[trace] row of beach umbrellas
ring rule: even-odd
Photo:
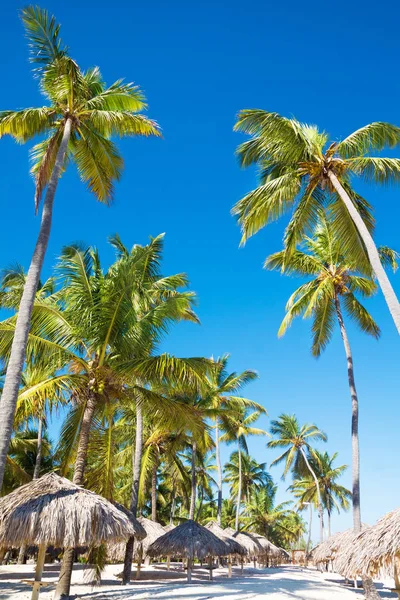
[[[314,549],[311,556],[315,565],[331,563],[333,570],[346,578],[355,580],[359,577],[383,578],[392,577],[395,583],[395,587],[392,591],[396,592],[400,599],[400,508],[388,513],[378,520],[374,526],[363,525],[360,533],[356,533],[351,529],[344,532],[337,533]]]
[[[54,473],[50,473],[21,487],[0,499],[0,548],[18,548],[24,545],[38,547],[35,578],[32,582],[32,599],[37,600],[42,583],[41,579],[45,560],[46,550],[49,546],[64,548],[95,547],[107,543],[107,560],[114,561],[123,559],[127,538],[134,536],[135,540],[134,552],[139,565],[144,557],[180,557],[187,560],[188,581],[190,581],[194,559],[203,560],[208,557],[210,561],[210,578],[212,578],[212,557],[228,557],[229,576],[231,574],[232,556],[243,562],[244,557],[255,560],[260,557],[271,562],[286,559],[285,551],[273,545],[263,536],[221,528],[215,521],[204,527],[190,520],[176,527],[166,527],[142,517],[136,518],[123,506],[113,504],[95,493],[78,486]]]

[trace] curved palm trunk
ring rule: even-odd
[[[217,480],[218,493],[217,506],[217,521],[219,525],[221,525],[222,507],[222,470],[220,452],[219,429],[219,421],[217,416],[215,419],[215,437],[216,459],[217,471],[218,475]]]
[[[320,488],[319,484],[318,479],[309,462],[303,448],[300,448],[300,451],[304,459],[308,469],[312,476],[316,485],[318,505],[318,509],[320,521],[320,542],[323,542],[324,534],[324,520],[322,503],[321,496]]]
[[[39,476],[41,465],[42,450],[43,430],[43,419],[39,417],[38,424],[37,449],[37,452],[35,461],[35,465],[32,479],[35,480],[39,478]],[[19,552],[17,564],[22,565],[25,561],[26,548],[27,548],[26,544],[22,544]]]
[[[360,487],[360,464],[359,441],[359,408],[358,397],[355,384],[353,360],[351,349],[346,329],[343,318],[339,297],[335,295],[335,305],[340,329],[346,355],[349,387],[352,401],[352,423],[351,427],[352,443],[352,495],[353,517],[353,528],[356,534],[361,531]],[[372,580],[368,577],[363,577],[363,585],[367,600],[379,600],[380,597]]]
[[[328,522],[328,540],[331,536],[331,511],[329,510],[327,510]]]
[[[237,503],[236,507],[235,530],[239,532],[240,502],[241,504],[242,488],[242,467],[241,452],[240,443],[238,439],[238,457],[239,477],[238,486]]]
[[[194,520],[195,511],[196,493],[197,489],[196,482],[196,458],[197,444],[195,440],[193,440],[192,445],[192,449],[191,472],[191,498],[189,515],[189,519]]]
[[[84,482],[84,476],[87,460],[91,426],[93,421],[94,414],[96,406],[96,399],[94,395],[90,395],[87,401],[84,412],[79,437],[78,447],[75,464],[73,479],[73,483],[82,486]],[[69,598],[72,572],[75,552],[75,548],[66,548],[63,555],[63,559],[59,578],[54,595],[53,600],[58,600],[62,598]]]
[[[310,501],[309,506],[309,522],[308,537],[306,549],[306,555],[308,556],[310,551],[311,545],[312,525],[312,504]]]
[[[151,501],[151,520],[156,522],[157,518],[157,475],[158,467],[157,460],[155,457],[155,462],[152,469],[152,478]]]
[[[335,306],[341,334],[346,354],[348,379],[352,404],[352,421],[351,428],[352,450],[352,495],[353,517],[353,527],[355,532],[361,531],[360,491],[360,466],[359,443],[359,433],[358,429],[359,417],[359,408],[358,397],[355,383],[353,361],[352,353],[343,318],[339,297],[335,296]]]
[[[137,512],[139,492],[139,487],[143,446],[143,416],[141,404],[138,400],[136,403],[136,432],[135,445],[132,456],[133,460],[133,470],[132,491],[130,507],[130,510],[136,518]],[[130,582],[134,543],[134,537],[132,536],[128,541],[126,546],[122,579],[122,585],[126,585]]]
[[[387,304],[399,334],[400,334],[400,305],[387,275],[382,265],[376,245],[363,220],[346,191],[341,184],[335,174],[329,171],[328,176],[331,182],[347,209],[365,245],[370,262],[385,298]]]
[[[63,135],[57,155],[51,177],[48,184],[43,207],[40,229],[28,272],[18,312],[13,340],[0,405],[0,490],[2,486],[5,466],[12,433],[15,412],[22,372],[24,365],[32,312],[42,267],[48,245],[51,229],[53,206],[57,186],[63,165],[64,159],[71,133],[72,120],[68,118],[65,123]]]

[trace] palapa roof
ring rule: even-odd
[[[110,502],[95,493],[74,484],[70,481],[53,473],[49,473],[22,486],[0,499],[0,546],[19,547],[23,544],[33,545],[46,544],[61,547],[73,547],[89,545],[98,545],[107,540],[125,539],[135,534],[135,527],[130,518]]]
[[[393,573],[394,560],[400,558],[400,508],[399,508],[385,515],[373,526],[366,529],[353,538],[352,543],[347,545],[341,550],[335,563],[335,566],[340,573],[346,577],[353,577],[357,575],[368,575],[372,577],[376,576],[380,572]]]
[[[223,541],[228,547],[230,551],[229,554],[246,555],[247,551],[245,547],[240,544],[237,540],[227,534],[225,530],[215,521],[210,521],[205,527],[211,531],[215,535]]]
[[[191,520],[188,520],[163,535],[150,545],[147,552],[149,556],[155,557],[160,556],[177,555],[186,557],[190,559],[198,558],[202,559],[209,555],[214,556],[225,556],[230,554],[229,548],[224,542],[208,529]]]
[[[235,532],[232,537],[243,546],[246,548],[247,552],[250,556],[257,556],[265,554],[265,546],[261,543],[261,539],[254,536],[248,532]]]
[[[143,536],[139,537],[135,535],[134,552],[134,557],[138,557],[138,552],[140,545],[144,555],[146,555],[148,546],[159,537],[165,533],[165,528],[160,524],[147,518],[141,516],[136,519],[143,532]],[[126,547],[126,543],[115,542],[107,545],[107,559],[113,562],[120,562],[124,560]]]
[[[171,524],[169,524],[164,526],[164,531],[167,532],[172,531],[175,527],[175,525]]]
[[[341,532],[339,532],[334,534],[329,538],[314,548],[311,553],[311,557],[315,564],[324,563],[335,560],[337,556],[343,552],[348,547],[352,547],[354,540],[357,536],[352,528]],[[363,529],[367,527],[366,525],[362,525]],[[336,561],[335,563],[335,569],[336,567]]]

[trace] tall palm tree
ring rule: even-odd
[[[271,466],[284,462],[283,480],[290,470],[295,476],[302,475],[309,472],[315,483],[317,492],[318,504],[318,509],[320,520],[320,538],[322,543],[324,535],[324,524],[322,500],[320,486],[316,474],[312,468],[309,457],[313,454],[313,450],[311,446],[311,441],[327,441],[327,436],[313,424],[300,425],[295,415],[282,414],[278,419],[271,422],[270,432],[275,437],[268,444],[268,448],[287,448],[284,452],[271,463]]]
[[[310,457],[310,464],[316,475],[319,483],[323,505],[328,517],[328,537],[331,537],[331,516],[334,509],[339,513],[341,509],[345,511],[349,510],[352,493],[348,489],[338,483],[337,481],[347,469],[347,465],[335,466],[334,463],[339,453],[335,453],[331,456],[326,452],[322,453],[315,449]],[[314,479],[310,475],[295,480],[289,489],[298,500],[300,505],[304,505],[310,503],[316,506],[318,501],[316,487]]]
[[[255,435],[259,436],[268,435],[267,432],[259,428],[253,427],[253,425],[259,418],[261,414],[267,414],[264,408],[250,412],[248,408],[239,407],[226,414],[222,414],[221,419],[221,427],[224,432],[220,439],[229,444],[236,443],[238,455],[238,475],[237,494],[236,507],[235,530],[239,531],[239,524],[240,510],[242,495],[242,452],[248,453],[248,448],[246,438],[251,435]]]
[[[249,501],[246,505],[246,527],[250,530],[265,536],[271,541],[281,546],[285,542],[296,541],[300,536],[297,526],[293,527],[294,523],[292,516],[295,514],[291,507],[292,502],[288,501],[276,505],[275,498],[277,489],[276,486],[268,486],[253,491]]]
[[[239,453],[236,451],[231,454],[229,461],[224,466],[225,477],[224,481],[230,485],[230,492],[233,497],[237,497],[239,484],[239,479],[241,479],[242,485],[242,492],[241,501],[249,502],[252,491],[257,490],[264,486],[268,487],[274,485],[271,476],[266,469],[266,463],[259,463],[247,453],[243,453],[240,460],[241,468],[239,474]]]
[[[168,355],[154,355],[158,342],[170,323],[182,319],[195,320],[191,308],[193,293],[177,290],[186,284],[186,278],[181,275],[162,277],[158,271],[163,247],[161,237],[153,239],[147,247],[135,246],[128,256],[119,256],[116,262],[104,273],[97,253],[91,248],[68,247],[64,249],[57,270],[61,287],[51,298],[36,302],[32,315],[31,332],[28,339],[28,352],[58,354],[64,361],[64,367],[58,376],[42,382],[42,393],[51,397],[54,386],[63,381],[70,395],[77,403],[77,434],[75,438],[73,480],[79,485],[84,484],[91,430],[95,417],[108,402],[125,403],[137,402],[141,408],[146,406],[177,418],[181,415],[184,422],[188,412],[187,407],[175,404],[172,412],[169,399],[149,389],[149,383],[164,384],[167,378],[172,382],[196,380],[204,377],[206,360],[200,359],[177,359]],[[64,554],[63,569],[57,594],[68,593],[74,552],[67,550]],[[0,353],[7,356],[11,342],[15,321],[14,317],[1,324]],[[118,238],[112,241],[120,252],[121,243]]]
[[[270,269],[284,269],[287,274],[311,277],[310,281],[303,284],[291,295],[286,307],[286,315],[279,329],[279,335],[283,335],[295,317],[302,315],[313,319],[312,330],[313,334],[312,353],[317,358],[328,344],[332,336],[336,321],[339,326],[346,354],[348,379],[352,404],[352,474],[353,522],[355,531],[361,530],[360,496],[360,468],[358,423],[359,419],[359,404],[355,381],[353,357],[342,310],[361,330],[377,339],[381,331],[365,307],[357,300],[357,295],[368,297],[375,293],[376,285],[371,277],[362,274],[353,259],[343,254],[342,242],[334,233],[332,225],[324,216],[320,215],[320,220],[312,237],[306,237],[303,243],[304,250],[295,250],[286,261],[285,250],[272,255],[266,261],[265,266]],[[379,248],[381,260],[395,269],[397,253],[387,247]]]
[[[223,479],[220,451],[220,418],[217,412],[227,411],[238,406],[245,406],[254,408],[258,410],[263,410],[261,406],[257,403],[237,395],[244,385],[257,378],[258,376],[254,371],[246,370],[239,374],[235,373],[229,373],[227,370],[227,363],[230,355],[225,355],[215,361],[215,368],[211,371],[208,378],[209,384],[209,393],[210,405],[216,412],[214,419],[215,427],[215,437],[216,459],[218,473],[217,482],[218,493],[217,516],[217,522],[221,525],[222,503],[222,477]]]
[[[293,209],[293,213],[285,233],[286,260],[295,249],[296,245],[313,227],[322,205],[329,205],[337,237],[341,240],[343,254],[355,256],[360,267],[370,265],[379,283],[398,331],[400,334],[400,306],[381,261],[372,236],[374,225],[369,205],[353,188],[351,179],[354,175],[379,184],[400,183],[400,159],[367,155],[371,152],[377,154],[386,147],[393,147],[400,144],[400,128],[388,123],[378,122],[371,123],[352,133],[341,141],[330,141],[328,135],[316,127],[301,123],[295,119],[288,119],[276,113],[255,109],[239,112],[235,130],[249,134],[252,138],[239,146],[238,153],[241,165],[245,167],[255,163],[261,168],[261,184],[237,203],[233,210],[242,227],[244,241],[260,229],[286,212]]]
[[[70,161],[75,162],[81,179],[100,202],[109,204],[113,197],[113,183],[120,178],[123,166],[123,160],[116,145],[109,139],[113,136],[140,135],[159,135],[158,126],[152,121],[138,113],[146,107],[144,96],[138,87],[118,80],[110,86],[106,86],[97,67],[84,72],[69,55],[59,36],[59,25],[46,11],[32,5],[22,10],[22,17],[29,43],[33,63],[47,104],[39,108],[29,108],[17,111],[9,110],[0,112],[0,137],[8,134],[19,142],[25,142],[35,137],[46,135],[32,150],[33,166],[32,170],[36,185],[35,204],[38,211],[42,196],[45,191],[40,229],[20,303],[11,354],[9,359],[0,409],[0,487],[2,481],[25,356],[32,311],[41,271],[50,236],[53,206],[58,180]]]

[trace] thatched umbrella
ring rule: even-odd
[[[39,594],[47,545],[72,548],[87,545],[98,546],[108,540],[123,539],[136,534],[137,530],[133,521],[111,503],[93,492],[84,489],[52,472],[24,485],[0,499],[0,546],[19,547],[23,544],[38,546],[38,557],[31,599],[36,600]]]
[[[140,578],[140,569],[143,558],[147,553],[148,546],[159,537],[165,533],[165,529],[161,524],[141,516],[136,519],[144,534],[140,536],[135,535],[134,552],[134,556],[137,562],[136,580]],[[107,559],[113,562],[123,562],[125,557],[126,543],[122,542],[113,542],[107,545]],[[125,510],[128,514],[132,514],[126,508]]]
[[[335,563],[335,568],[343,575],[348,578],[363,575],[374,577],[380,572],[385,571],[392,574],[395,581],[395,587],[393,591],[397,593],[400,599],[400,572],[399,568],[400,552],[400,507],[379,519],[375,525],[366,529],[353,538],[352,543],[347,544],[341,551]]]
[[[191,574],[193,561],[196,557],[201,560],[208,556],[212,560],[212,556],[227,556],[229,553],[229,549],[225,542],[215,535],[208,529],[191,520],[189,520],[174,528],[172,531],[166,533],[150,545],[147,551],[149,555],[154,557],[174,554],[187,558],[187,579],[190,584],[191,580]],[[212,570],[210,564],[210,579],[212,579]]]
[[[232,577],[232,555],[243,556],[247,554],[247,549],[231,536],[215,521],[211,521],[205,526],[227,545],[229,549],[228,568],[228,577]]]
[[[329,538],[314,548],[311,553],[311,557],[315,565],[325,563],[334,562],[334,567],[338,572],[337,560],[346,550],[353,548],[354,541],[357,537],[357,535],[351,527],[350,529],[340,532],[334,534]],[[361,525],[364,530],[368,529],[367,525]]]

